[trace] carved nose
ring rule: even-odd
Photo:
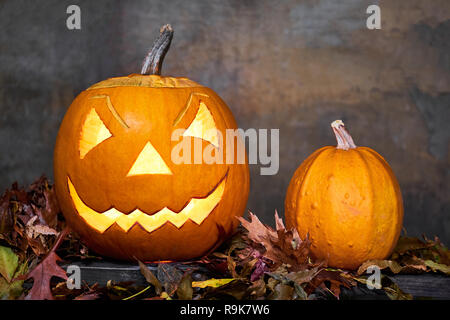
[[[164,161],[160,155],[150,142],[147,143],[135,161],[128,173],[127,176],[141,175],[146,174],[165,174],[169,175],[173,174],[170,169]]]

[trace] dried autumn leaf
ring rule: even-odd
[[[39,219],[38,218],[37,214],[35,216],[28,220],[28,221],[25,226],[25,233],[28,239],[35,239],[42,235],[46,235],[44,236],[51,235],[55,236],[59,234],[56,230],[38,222],[36,225],[36,221]],[[47,242],[46,244],[45,238],[39,240],[44,247],[47,247]]]
[[[243,278],[247,278],[250,274],[255,273],[251,271],[255,269],[256,269],[257,262],[261,260],[257,258],[249,260],[247,259],[241,264],[242,266],[241,270],[239,273],[239,277]]]
[[[227,257],[227,264],[228,270],[232,277],[234,278],[238,278],[238,275],[236,271],[236,263],[233,258],[229,255]]]
[[[19,277],[21,280],[26,279],[34,279],[33,285],[27,296],[24,298],[27,300],[54,300],[50,286],[50,282],[53,277],[58,277],[62,279],[67,280],[66,272],[56,263],[61,260],[55,251],[60,245],[66,236],[71,230],[67,227],[61,231],[53,247],[45,258],[35,267],[27,275]]]
[[[282,220],[279,216],[277,210],[275,210],[275,215],[276,231],[283,230],[285,230],[285,228],[284,224]]]
[[[400,272],[403,273],[415,273],[431,271],[436,272],[440,271],[445,273],[450,267],[450,252],[440,241],[436,236],[434,240],[425,239],[421,240],[416,238],[406,237],[401,237],[399,240],[394,252],[389,259],[390,261],[394,261],[399,264],[402,268]],[[432,268],[435,264],[438,268]],[[429,261],[426,264],[425,261]]]
[[[192,300],[193,292],[192,280],[191,276],[191,272],[185,272],[176,290],[177,295],[178,299],[183,300]]]
[[[275,213],[275,219],[278,230],[274,230],[260,221],[257,216],[250,212],[250,221],[248,221],[243,218],[238,218],[241,222],[244,228],[248,230],[247,236],[254,244],[262,246],[265,250],[260,254],[264,258],[270,260],[273,264],[270,268],[275,269],[282,264],[289,264],[293,269],[293,271],[300,270],[306,268],[310,260],[309,257],[309,251],[310,243],[308,239],[304,241],[301,240],[296,229],[290,230],[286,230],[282,221],[279,217],[277,213]],[[255,250],[259,250],[256,246]]]
[[[259,279],[264,275],[264,273],[268,272],[269,270],[266,264],[262,259],[258,259],[254,266],[254,270],[250,277],[250,280],[253,282]]]
[[[211,279],[203,281],[196,281],[192,282],[192,287],[201,288],[211,287],[216,288],[224,285],[231,282],[231,281],[235,280],[234,278],[216,279],[212,278],[214,279]]]
[[[31,200],[31,205],[34,212],[39,218],[40,224],[47,225],[52,228],[56,228],[58,219],[58,214],[60,211],[59,207],[54,190],[50,185],[49,181],[45,176],[41,176],[39,179],[30,185],[28,193]]]
[[[155,287],[156,294],[160,295],[162,291],[162,286],[160,282],[155,276],[147,267],[145,264],[138,260],[139,266],[140,266],[140,270],[142,274],[145,278],[147,282]]]
[[[0,235],[3,235],[8,233],[12,231],[14,223],[14,216],[9,208],[10,194],[8,189],[0,199]]]
[[[34,237],[36,237],[40,235],[56,235],[59,233],[54,229],[45,225],[37,224],[38,225],[34,225],[30,226],[30,230],[33,234]]]
[[[50,287],[50,282],[52,277],[58,277],[67,280],[67,276],[65,271],[56,263],[61,260],[53,250],[27,275],[26,279],[34,278],[33,287],[25,298],[27,300],[54,300]]]
[[[386,276],[382,276],[381,283],[382,281],[382,288],[386,293],[391,300],[411,300],[413,299],[412,295],[409,294],[402,291],[398,285],[388,277]]]
[[[439,271],[444,273],[448,275],[450,275],[450,266],[444,264],[440,264],[435,262],[431,260],[427,260],[423,262],[427,267],[431,268],[433,272]]]
[[[100,295],[100,293],[96,292],[92,292],[94,293],[84,293],[74,298],[74,300],[95,300],[99,299]]]
[[[313,280],[319,273],[322,269],[318,267],[313,267],[313,268],[295,272],[287,272],[287,265],[281,265],[276,271],[267,273],[271,277],[277,281],[285,285],[289,285],[294,288],[297,295],[299,299],[307,299],[308,295],[303,287],[305,283],[307,284]]]
[[[254,214],[250,213],[250,222],[242,218],[240,220],[244,228],[248,230],[247,238],[250,242],[248,247],[238,252],[237,256],[244,261],[248,261],[252,256],[261,260],[255,264],[255,277],[250,279],[257,279],[262,276],[261,270],[257,270],[256,266],[263,269],[263,264],[268,263],[267,268],[263,273],[269,275],[273,281],[269,280],[268,286],[274,295],[280,294],[285,288],[279,284],[290,286],[295,291],[293,296],[297,299],[307,299],[309,294],[313,292],[318,288],[326,289],[331,292],[337,297],[339,297],[341,286],[348,287],[356,285],[356,282],[351,280],[341,270],[323,269],[324,262],[320,262],[314,260],[310,253],[310,242],[308,238],[302,240],[295,229],[291,230],[286,230],[281,218],[275,212],[275,218],[276,230],[263,224],[259,220]]]
[[[433,246],[433,244],[428,243],[428,244],[415,237],[400,237],[394,250],[394,252],[399,254],[403,254],[409,251],[428,248]]]
[[[360,266],[357,272],[359,275],[363,273],[372,265],[378,266],[381,270],[385,269],[389,269],[392,273],[396,274],[400,273],[411,274],[421,273],[426,272],[430,270],[434,272],[440,271],[446,274],[450,274],[450,266],[444,264],[440,264],[435,262],[431,260],[425,260],[414,257],[407,259],[403,259],[400,264],[399,262],[390,260],[371,260],[367,261]]]
[[[291,272],[286,275],[286,278],[300,285],[304,283],[310,282],[320,271],[319,267],[315,267],[313,268],[299,271],[295,272]]]
[[[311,281],[306,288],[308,294],[312,293],[312,289],[320,287],[321,288],[327,288],[338,300],[340,293],[340,287],[342,286],[348,288],[357,284],[354,280],[345,273],[339,270],[329,269],[321,269],[317,274]],[[330,283],[330,288],[326,287],[326,283]]]
[[[44,218],[49,227],[54,228],[57,226],[58,218],[58,214],[60,211],[59,205],[56,196],[54,189],[53,187],[52,189],[48,189],[44,191],[44,196],[46,200],[46,204],[44,210],[42,211],[42,215]]]
[[[226,258],[221,258],[210,257],[202,258],[201,260],[197,261],[206,267],[206,268],[215,273],[221,274],[225,274],[228,270],[228,264],[226,259],[227,255],[226,255],[222,253],[220,254]]]
[[[29,259],[35,256],[42,256],[48,253],[51,244],[54,240],[56,223],[58,218],[59,209],[54,192],[47,179],[43,176],[26,189],[18,187],[17,183],[13,184],[11,190],[7,190],[0,199],[0,230],[1,228],[0,238],[5,241],[9,245],[18,249],[17,252],[21,260]]]
[[[161,293],[160,298],[166,300],[172,300],[172,299],[168,293],[164,291],[164,292]]]
[[[292,300],[292,297],[294,292],[294,288],[291,286],[282,283],[278,283],[275,287],[273,292],[268,298],[272,300]]]
[[[268,227],[261,222],[256,215],[249,211],[250,221],[248,221],[242,217],[238,217],[238,219],[241,223],[246,230],[247,228],[248,234],[248,238],[253,241],[261,244],[264,246],[268,240],[272,238],[277,239],[277,234],[272,228]]]
[[[207,288],[206,292],[202,298],[206,299],[210,299],[214,298],[216,299],[227,298],[232,297],[238,300],[241,300],[247,298],[251,291],[250,288],[251,283],[245,280],[238,279],[216,288]]]
[[[397,262],[388,260],[369,260],[365,262],[358,268],[357,273],[359,275],[363,274],[370,266],[376,266],[380,268],[382,270],[388,268],[395,274],[401,272],[402,268]]]
[[[159,263],[157,270],[157,278],[162,284],[165,290],[169,296],[172,296],[175,292],[181,280],[183,275],[177,268],[173,266],[168,263]]]

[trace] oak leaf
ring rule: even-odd
[[[34,278],[33,285],[25,300],[54,300],[50,287],[50,282],[52,277],[58,277],[67,280],[67,276],[65,271],[56,263],[61,260],[55,252],[51,251],[26,277],[26,279]]]
[[[32,278],[34,281],[31,289],[25,298],[25,300],[54,300],[51,290],[51,286],[50,282],[53,277],[58,277],[62,279],[67,280],[66,272],[56,262],[63,260],[54,252],[60,245],[66,236],[71,230],[67,227],[61,231],[55,243],[50,251],[44,259],[26,275],[18,277],[18,279],[26,280]]]

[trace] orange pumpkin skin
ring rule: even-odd
[[[236,122],[227,106],[212,90],[187,79],[163,77],[152,75],[132,75],[125,77],[108,79],[93,86],[79,95],[69,108],[60,127],[54,153],[54,173],[56,194],[67,222],[95,252],[109,257],[131,260],[137,258],[143,261],[172,260],[185,260],[201,256],[212,250],[233,233],[238,224],[236,216],[243,216],[249,192],[249,175],[248,164],[173,164],[171,160],[171,149],[180,141],[171,141],[172,131],[177,128],[187,128],[198,111],[200,101],[205,103],[213,117],[217,128],[225,136],[225,129],[237,129]],[[84,204],[99,213],[115,208],[123,213],[130,213],[137,208],[150,215],[166,207],[176,212],[181,211],[192,198],[206,198],[221,181],[225,181],[225,188],[219,203],[200,225],[189,219],[180,227],[168,222],[151,232],[146,231],[138,222],[125,232],[115,222],[103,232],[99,232],[83,219],[76,209],[68,185],[69,178]],[[93,148],[81,160],[79,148],[81,130],[87,115],[94,108],[112,136]],[[127,176],[128,171],[136,158],[149,140],[173,173],[172,175],[150,174]],[[97,97],[108,96],[118,114],[130,128],[124,128],[109,110],[105,99]],[[190,100],[192,104],[174,126],[174,121]],[[202,141],[202,147],[208,145],[208,141]]]
[[[385,259],[391,254],[398,240],[402,228],[403,206],[400,188],[392,170],[386,161],[375,151],[366,147],[357,147],[346,150],[330,146],[326,146],[316,151],[305,160],[296,171],[290,182],[285,201],[286,222],[288,227],[296,228],[303,239],[309,234],[312,253],[318,258],[327,260],[329,266],[337,268],[355,269],[369,259]]]

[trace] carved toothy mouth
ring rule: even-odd
[[[152,232],[165,224],[165,223],[170,222],[178,228],[181,228],[189,219],[199,225],[206,219],[219,203],[222,198],[225,188],[226,175],[217,186],[204,198],[192,198],[180,212],[174,212],[166,207],[153,214],[149,214],[137,209],[127,215],[114,208],[108,210],[103,212],[98,212],[92,209],[81,200],[76,190],[68,176],[68,184],[69,192],[76,210],[86,223],[101,233],[104,232],[115,223],[125,232],[129,230],[137,223],[148,232]]]

